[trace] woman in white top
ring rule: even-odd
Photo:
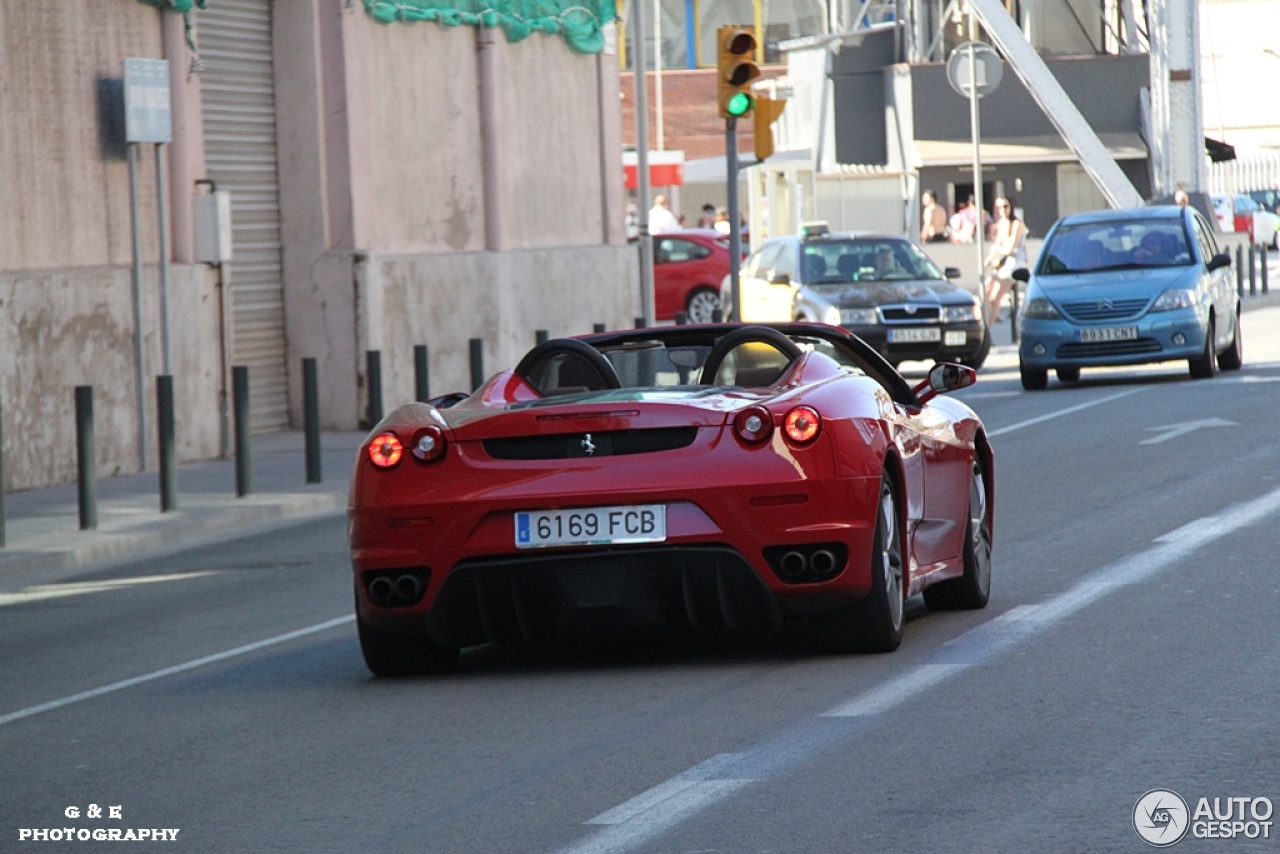
[[[990,272],[986,284],[987,318],[990,323],[998,322],[1001,305],[1014,284],[1012,270],[1028,265],[1026,246],[1025,242],[1027,233],[1026,225],[1016,217],[1012,197],[1000,196],[995,201],[996,223],[994,240],[985,261],[986,267]]]

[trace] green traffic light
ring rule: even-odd
[[[726,102],[725,109],[728,114],[734,117],[738,117],[743,115],[751,109],[752,103],[750,96],[741,92],[736,92]]]

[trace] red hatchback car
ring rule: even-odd
[[[721,284],[730,271],[729,236],[712,229],[690,229],[654,235],[655,312],[658,320],[672,320],[678,312],[686,312],[690,323],[711,323],[713,311],[720,308]]]

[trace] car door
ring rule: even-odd
[[[1208,276],[1209,288],[1217,321],[1216,336],[1219,344],[1233,340],[1237,318],[1236,303],[1238,298],[1234,275],[1230,266],[1224,266],[1212,271],[1207,270],[1207,265],[1201,275]],[[1207,222],[1197,213],[1192,217],[1196,240],[1199,246],[1205,264],[1222,251],[1217,243],[1212,231]]]
[[[906,489],[905,504],[908,536],[916,563],[915,572],[922,575],[940,567],[941,562],[956,558],[963,548],[964,522],[967,518],[969,475],[972,454],[968,445],[957,435],[951,413],[935,400],[920,406],[895,402],[890,420],[894,425],[894,439],[900,453]]]
[[[759,250],[750,257],[740,276],[742,321],[747,322],[787,322],[793,319],[793,306],[796,287],[791,283],[795,271],[794,248],[784,240],[766,242]]]

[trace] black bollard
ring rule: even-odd
[[[173,379],[172,375],[157,375],[156,381],[159,459],[160,510],[163,514],[177,508],[177,482],[175,409]]]
[[[1012,305],[1010,317],[1011,331],[1011,339],[1013,343],[1018,343],[1019,339],[1019,283],[1015,282],[1012,291]]]
[[[318,366],[315,358],[303,358],[304,427],[305,445],[305,470],[307,483],[322,483],[321,443],[318,392]]]
[[[233,406],[236,497],[243,497],[251,493],[250,446],[249,368],[245,366],[232,366],[233,388]]]
[[[428,350],[427,345],[415,345],[414,350],[415,390],[415,400],[419,402],[425,402],[430,399],[429,367]]]
[[[549,331],[544,329],[535,330],[535,344],[540,345],[549,340]]]
[[[645,319],[642,317],[634,317],[634,328],[641,329],[646,327]]]
[[[1265,243],[1260,246],[1261,254],[1260,276],[1261,282],[1261,292],[1265,297],[1269,292],[1268,247]]]
[[[1243,253],[1243,247],[1236,246],[1235,268],[1237,285],[1237,292],[1239,296],[1244,297],[1244,288],[1243,284],[1244,278]]]
[[[95,529],[97,525],[95,440],[94,434],[93,393],[92,386],[77,386],[74,391],[75,395],[79,523],[81,530]]]
[[[1250,244],[1247,251],[1249,276],[1249,295],[1254,296],[1257,292],[1256,251],[1255,246]]]
[[[473,391],[478,389],[484,383],[483,350],[483,340],[478,338],[469,339],[471,384]]]
[[[595,323],[593,326],[593,332],[597,334],[602,333],[606,331],[606,324],[600,323]]]
[[[723,312],[721,308],[717,308],[713,310],[711,319],[713,323],[723,323]]]
[[[382,380],[380,350],[368,350],[366,356],[367,360],[368,406],[367,415],[370,428],[379,423],[383,417]]]
[[[687,313],[683,311],[678,311],[675,316],[675,325],[687,325],[689,321]]]

